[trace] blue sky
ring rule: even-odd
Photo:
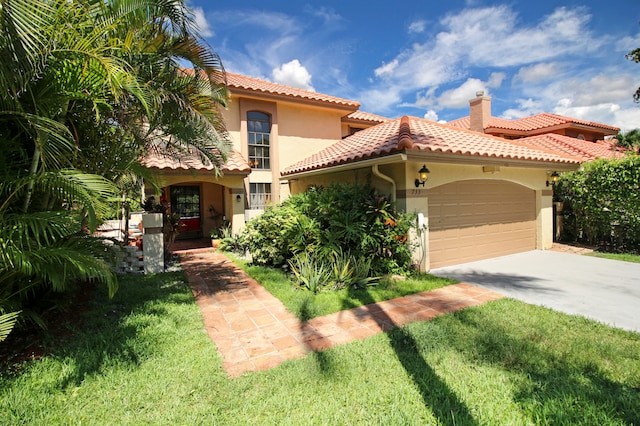
[[[445,122],[468,114],[468,102],[479,89],[492,96],[492,115],[505,118],[518,118],[545,111],[615,125],[625,130],[640,127],[640,105],[633,102],[632,95],[640,85],[640,65],[625,59],[625,54],[640,46],[640,0],[572,1],[553,0],[494,2],[477,0],[457,1],[368,1],[350,0],[314,2],[296,1],[269,1],[189,0],[202,35],[222,59],[225,68],[229,71],[359,101],[362,110],[394,118],[409,115]]]

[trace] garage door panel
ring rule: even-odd
[[[535,217],[535,194],[533,190],[505,181],[477,181],[457,182],[429,190],[430,260],[432,268],[535,249],[536,234]]]

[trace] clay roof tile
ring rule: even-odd
[[[402,117],[358,132],[315,154],[283,170],[283,175],[287,175],[329,167],[387,155],[398,152],[420,151],[472,157],[481,157],[539,162],[547,162],[577,165],[592,158],[581,151],[556,150],[553,144],[527,143],[527,139],[509,140],[453,127],[414,117]]]

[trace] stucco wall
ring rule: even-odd
[[[272,198],[274,202],[280,202],[289,195],[288,188],[282,187],[279,183],[280,172],[290,165],[307,157],[333,144],[341,139],[341,117],[348,113],[344,111],[290,103],[247,98],[233,98],[228,109],[222,113],[234,147],[248,158],[246,115],[248,111],[259,111],[269,114],[272,120],[271,139],[271,170],[254,170],[245,183],[272,183]]]

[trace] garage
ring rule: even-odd
[[[526,187],[506,181],[496,180],[470,180],[454,182],[429,189],[428,194],[430,267],[434,268],[532,250],[536,249],[536,214],[535,191]]]

